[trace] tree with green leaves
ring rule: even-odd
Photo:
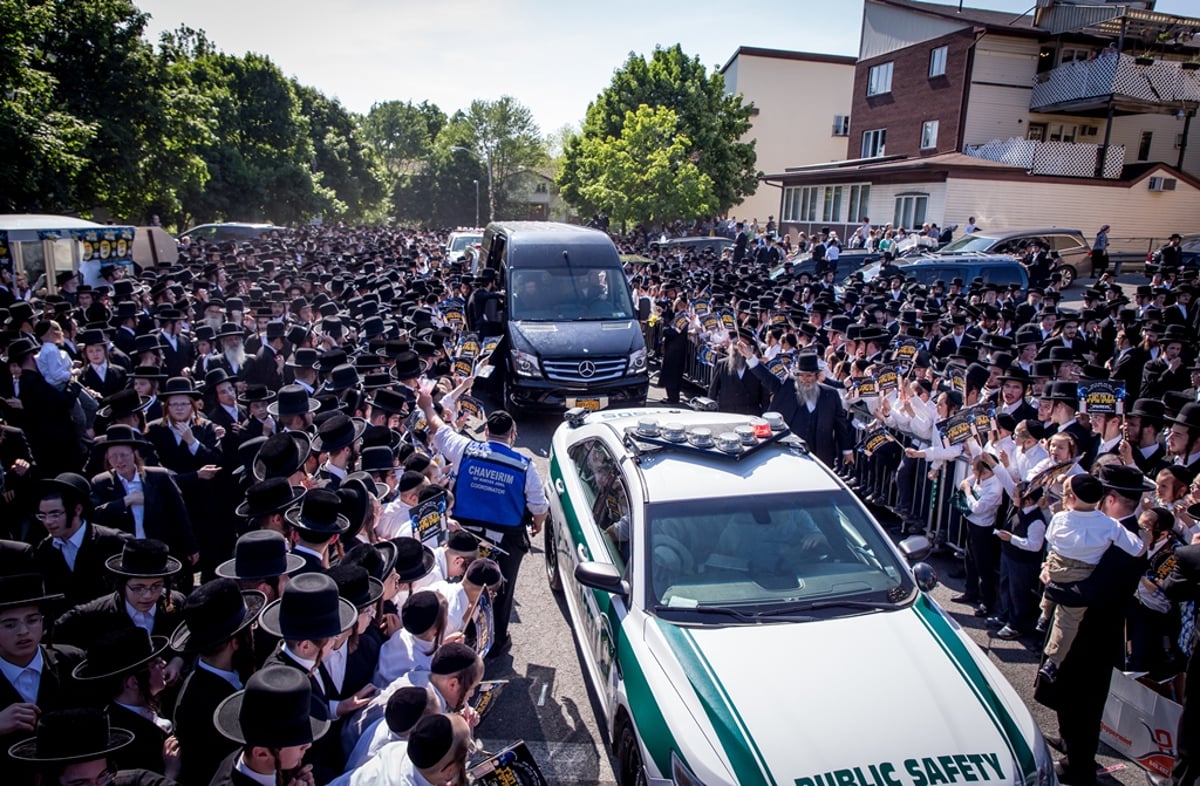
[[[581,133],[567,141],[558,181],[564,200],[582,211],[593,212],[602,206],[591,202],[583,192],[598,169],[585,158],[605,150],[604,139],[621,140],[624,127],[630,118],[643,122],[638,107],[665,108],[676,114],[678,135],[687,139],[686,157],[710,180],[715,202],[711,209],[723,213],[757,188],[758,176],[753,142],[739,141],[750,128],[751,105],[744,104],[740,95],[727,95],[723,78],[715,69],[711,75],[696,57],[689,58],[678,44],[669,48],[656,48],[650,60],[632,52],[623,67],[615,73],[611,83],[588,108]],[[673,218],[691,218],[697,214],[682,214]]]
[[[389,101],[374,104],[360,123],[363,138],[373,151],[383,178],[383,185],[389,195],[395,198],[396,192],[406,180],[424,169],[435,139],[447,122],[447,116],[436,105],[426,102],[415,104],[411,102]]]
[[[373,163],[370,150],[362,138],[360,121],[335,99],[329,99],[319,91],[293,81],[293,89],[299,99],[302,114],[308,119],[310,141],[314,149],[313,168],[321,174],[321,184],[334,192],[337,204],[343,208],[341,213],[326,217],[344,219],[355,223],[376,222],[382,218],[385,190],[383,182]]]
[[[692,159],[692,141],[681,132],[679,119],[675,111],[662,107],[653,108],[643,105],[625,115],[619,137],[585,138],[580,142],[582,186],[578,192],[586,202],[604,211],[618,224],[667,222],[676,218],[711,214],[717,205],[712,180]]]
[[[438,139],[439,147],[473,156],[483,167],[487,178],[488,208],[488,219],[493,221],[499,209],[506,208],[507,198],[502,185],[519,170],[539,166],[548,160],[545,143],[529,109],[510,96],[503,96],[496,101],[474,100],[467,110],[456,113]]]

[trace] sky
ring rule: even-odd
[[[529,108],[544,135],[581,123],[587,108],[633,51],[648,57],[656,46],[677,44],[712,70],[724,65],[740,45],[846,55],[856,55],[862,14],[862,0],[746,0],[736,3],[717,3],[710,0],[608,0],[602,4],[572,0],[334,0],[134,0],[151,17],[146,34],[154,42],[162,31],[184,25],[203,30],[220,50],[238,55],[251,51],[269,56],[284,73],[339,99],[350,110],[364,114],[376,102],[395,100],[435,103],[448,114],[468,106],[472,100],[510,95]],[[1036,0],[970,0],[964,5],[1024,13]],[[1195,0],[1159,0],[1156,11],[1195,15]]]

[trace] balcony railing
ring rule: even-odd
[[[1012,138],[1005,141],[998,140],[978,145],[968,145],[964,150],[964,154],[983,159],[1022,167],[1031,174],[1067,177],[1095,177],[1097,164],[1103,146],[1098,144],[1059,142],[1054,141],[1042,142],[1019,138]],[[1104,163],[1103,179],[1119,179],[1124,163],[1124,145],[1110,144]]]
[[[1171,112],[1200,103],[1200,71],[1183,67],[1183,63],[1177,61],[1157,60],[1147,65],[1139,65],[1133,56],[1106,52],[1092,60],[1069,62],[1038,76],[1033,88],[1029,109],[1039,112],[1092,109],[1105,104],[1111,98],[1120,110],[1145,112]]]

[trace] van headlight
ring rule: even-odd
[[[518,376],[529,377],[535,377],[540,375],[540,367],[538,359],[535,355],[514,349],[510,353],[514,371]]]
[[[705,786],[684,764],[680,759],[674,749],[671,753],[671,777],[672,783],[676,786]]]
[[[647,360],[647,351],[644,347],[633,352],[629,356],[629,369],[631,373],[638,373],[646,370]]]

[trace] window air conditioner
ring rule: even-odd
[[[1149,190],[1154,192],[1171,191],[1175,191],[1178,181],[1174,178],[1168,178],[1159,176],[1149,177]]]

